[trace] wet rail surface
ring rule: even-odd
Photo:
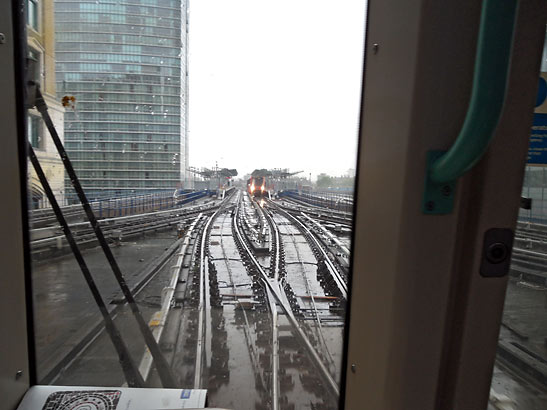
[[[271,244],[269,255],[255,255],[251,249],[255,237],[243,220],[257,211],[255,221],[269,218],[246,198],[237,198],[212,218],[198,240],[199,248],[195,253],[192,284],[188,289],[190,301],[181,324],[183,337],[177,342],[174,368],[185,385],[208,388],[210,404],[252,409],[303,408],[336,408],[337,396],[331,393],[320,373],[316,372],[317,360],[322,362],[324,353],[310,355],[310,349],[324,350],[325,337],[317,337],[317,333],[302,314],[303,309],[298,308],[295,294],[289,288],[285,265],[286,258],[279,234],[275,235],[272,224],[267,228]],[[303,287],[301,296],[306,310],[311,305],[314,294],[310,287]],[[327,335],[337,346],[341,350],[341,337]],[[299,244],[314,258],[306,240]],[[247,392],[249,400],[244,403],[240,400],[242,392]],[[301,270],[298,274],[301,285],[305,281]],[[329,363],[330,372],[336,374],[335,366]],[[295,310],[302,320],[294,319]],[[315,279],[315,284],[319,290],[320,286]]]
[[[32,269],[32,278],[38,381],[42,383],[50,383],[56,379],[66,366],[98,333],[104,329],[101,317],[85,281],[72,254],[53,257],[58,251],[44,253],[42,247],[37,253],[33,252]],[[133,293],[137,294],[147,282],[154,278],[176,249],[177,233],[177,223],[172,223],[174,217],[179,222],[188,222],[188,214],[193,215],[200,209],[214,209],[214,203],[204,203],[197,205],[190,205],[183,209],[156,212],[159,223],[150,225],[151,214],[142,215],[140,220],[131,218],[132,234],[127,234],[123,240],[111,241],[112,251],[124,273],[125,279]],[[109,310],[113,317],[120,311],[118,304],[125,301],[102,252],[98,248],[95,240],[95,247],[87,248],[84,256],[102,296],[110,305]],[[112,221],[101,221],[101,224],[111,225]],[[87,223],[77,224],[89,230]],[[31,243],[31,251],[36,246]],[[167,217],[169,223],[164,223]],[[58,229],[52,225],[52,230]],[[124,225],[126,220],[122,218]]]
[[[33,268],[34,313],[38,378],[40,382],[50,382],[59,369],[54,369],[69,351],[80,344],[88,331],[98,325],[102,328],[102,319],[76,262],[72,255],[52,260],[35,262]],[[164,233],[144,235],[129,242],[125,242],[123,246],[113,247],[113,252],[124,272],[128,284],[131,288],[160,266],[177,237]],[[85,252],[85,257],[103,297],[109,303],[118,297],[118,286],[109,269],[104,255],[97,249],[90,249]],[[116,305],[110,305],[112,311]]]
[[[298,227],[272,203],[259,205],[240,192],[225,199],[220,206],[185,220],[185,228],[179,240],[173,233],[142,238],[140,247],[122,243],[117,252],[129,283],[141,260],[163,257],[155,262],[155,273],[145,280],[139,275],[141,286],[136,299],[152,330],[162,321],[160,346],[182,387],[208,388],[210,405],[249,409],[336,408],[340,373],[345,301],[322,266],[321,256]],[[88,292],[83,283],[74,292],[73,284],[81,281],[68,256],[51,263],[40,262],[35,270],[44,280],[37,295],[56,295],[43,310],[50,316],[41,318],[44,324],[56,317],[39,343],[48,348],[40,352],[43,358],[49,355],[48,368],[58,372],[48,381],[63,384],[121,385],[125,382],[109,337],[99,328],[84,345],[66,344],[61,340],[77,339],[97,320],[96,307],[82,295]],[[114,319],[128,345],[134,362],[145,362],[146,351],[138,330],[122,298],[114,308]],[[114,284],[106,271],[99,281],[103,295],[117,295]],[[149,386],[161,386],[153,365],[149,363],[147,373]],[[166,312],[157,316],[164,304],[166,289],[172,287],[172,295]],[[87,249],[85,257],[93,259],[95,250]],[[71,348],[73,353],[68,359],[62,356]],[[173,287],[174,269],[179,269]],[[58,286],[67,288],[64,297]],[[348,241],[342,233],[338,239]],[[101,263],[97,254],[96,266]],[[54,366],[61,359],[62,366]],[[188,232],[191,223],[195,229]]]
[[[336,409],[341,370],[344,321],[348,288],[351,215],[336,210],[305,206],[289,199],[255,201],[243,192],[235,192],[223,200],[191,212],[158,213],[157,220],[169,218],[169,226],[114,243],[114,251],[129,284],[137,292],[136,299],[181,387],[207,388],[210,405],[242,409]],[[37,261],[34,265],[34,275],[39,373],[46,383],[120,386],[125,383],[116,352],[103,328],[96,308],[71,255]],[[535,311],[543,309],[546,288],[522,274],[531,271],[533,278],[544,278],[547,249],[547,226],[519,226],[507,301],[508,306],[501,332],[503,342],[521,346],[544,357],[542,342],[546,336],[544,326],[523,327],[524,323],[516,324],[523,308]],[[111,313],[149,386],[162,387],[136,324],[108,270],[103,268],[104,258],[95,248],[84,251],[103,295],[111,303]],[[512,372],[511,363],[503,362],[503,368]],[[145,223],[155,222],[153,213]],[[525,299],[532,302],[526,306],[521,303]]]

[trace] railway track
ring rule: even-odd
[[[124,236],[145,229],[181,224],[182,236],[130,287],[140,302],[154,301],[148,309],[142,307],[153,333],[181,387],[207,388],[210,405],[249,409],[293,409],[307,407],[319,410],[335,408],[338,402],[344,318],[350,279],[347,263],[349,256],[349,238],[335,228],[347,216],[339,212],[298,205],[284,201],[264,200],[261,204],[239,190],[219,204],[148,213],[137,217],[112,218],[100,222],[106,230],[122,230]],[[83,371],[89,371],[89,362],[85,359],[106,350],[111,342],[106,336],[101,322],[97,317],[96,324],[88,327],[55,364],[48,367],[46,383],[63,383]],[[525,269],[545,277],[547,253],[543,245],[547,229],[530,226],[518,230],[511,269]],[[141,374],[150,386],[161,386],[152,358],[137,334],[126,329],[127,311],[122,300],[109,307],[110,314],[120,326]],[[108,375],[108,384],[123,384],[123,374],[118,371]],[[87,224],[74,223],[80,239],[85,238]],[[117,359],[113,357],[102,368],[117,368]],[[512,323],[504,324],[511,332]],[[240,400],[245,391],[245,402]]]
[[[281,201],[277,201],[277,205],[288,212],[305,212],[316,219],[328,224],[332,224],[340,228],[340,233],[348,235],[351,233],[353,218],[352,214],[347,212],[311,205],[294,199],[289,197],[283,197]]]
[[[330,276],[330,280],[328,276],[325,280],[330,281],[331,278],[335,283],[344,300],[347,300],[348,288],[348,281],[347,272],[342,274],[342,270],[337,267],[322,244],[320,240],[311,229],[310,229],[302,222],[294,216],[287,213],[286,216],[292,220],[301,231],[314,251],[319,261],[328,269]],[[330,293],[337,293],[331,290]]]
[[[347,279],[337,261],[330,253],[318,220],[307,220],[305,216],[295,216],[270,201],[260,207],[240,191],[214,207],[201,208],[186,214],[165,212],[160,222],[185,223],[184,234],[158,265],[157,270],[139,284],[137,297],[142,301],[154,296],[156,310],[143,308],[154,335],[182,387],[208,388],[210,404],[253,409],[292,409],[310,405],[319,410],[336,407],[338,401],[344,316],[343,306],[347,296]],[[80,343],[68,352],[49,373],[47,382],[62,381],[86,369],[86,356],[107,349],[110,342],[99,324],[87,330]],[[140,339],[128,333],[129,346],[135,358],[140,359],[139,371],[150,386],[161,385],[150,357]],[[123,329],[127,320],[123,303],[110,307],[111,314]],[[110,384],[118,384],[121,374],[112,371]],[[248,403],[240,404],[242,391],[248,395]],[[257,235],[263,239],[262,248],[256,246]],[[113,357],[111,363],[102,367],[118,366]]]
[[[125,226],[140,233],[150,230],[157,230],[175,223],[185,228],[183,237],[177,240],[160,255],[138,275],[132,275],[128,282],[132,293],[136,297],[142,293],[146,293],[147,287],[153,284],[160,272],[165,269],[171,259],[176,255],[177,261],[171,268],[173,272],[166,287],[162,288],[163,297],[160,311],[156,311],[156,316],[151,318],[151,326],[155,329],[153,333],[159,341],[165,326],[170,307],[173,303],[174,293],[178,280],[182,272],[182,259],[190,247],[191,236],[201,229],[204,223],[204,214],[214,212],[219,206],[197,206],[166,211],[154,212],[144,215],[116,218],[100,222],[104,224],[115,222],[114,229],[120,229]],[[54,383],[67,374],[71,374],[72,368],[78,365],[78,361],[93,349],[101,349],[111,343],[104,333],[105,329],[103,321],[99,317],[98,312],[90,312],[87,316],[85,330],[79,334],[77,338],[69,343],[67,347],[53,352],[49,356],[40,370],[40,382],[45,384]],[[110,303],[108,310],[113,320],[118,321],[118,317],[123,314],[126,309],[125,299],[116,292],[109,297]],[[132,349],[136,357],[141,357],[139,369],[145,379],[149,374],[153,364],[149,352],[142,353],[140,345],[133,343]],[[74,225],[88,227],[87,222]],[[124,236],[129,236],[131,231],[124,230]],[[132,223],[138,216],[144,219]],[[153,217],[159,219],[155,224]],[[127,226],[125,221],[131,221]],[[107,227],[104,232],[109,232]],[[139,335],[135,334],[138,341]],[[81,241],[83,236],[79,235]]]
[[[242,234],[238,219],[240,208],[236,208],[234,230],[242,257],[248,261],[248,265],[260,281],[266,292],[266,301],[272,314],[272,338],[276,335],[278,329],[277,322],[277,310],[276,303],[283,310],[284,316],[292,327],[292,331],[308,353],[312,362],[322,376],[324,383],[336,397],[339,393],[339,387],[314,346],[302,328],[293,310],[295,296],[289,284],[285,279],[286,275],[281,256],[283,252],[279,234],[275,222],[268,218],[270,229],[273,229],[270,257],[274,259],[270,262],[270,273],[267,272],[251,251],[246,239]],[[276,340],[273,341],[272,357],[273,369],[277,368],[276,363],[279,359]],[[272,392],[278,391],[277,381],[272,377]],[[275,401],[280,399],[274,395],[273,400],[275,409]]]
[[[193,274],[187,293],[189,310],[178,334],[185,335],[178,341],[175,356],[187,359],[174,364],[184,384],[199,388],[208,388],[210,403],[215,406],[217,398],[226,406],[238,404],[237,397],[228,398],[227,390],[239,392],[249,389],[244,377],[232,378],[229,373],[236,372],[253,375],[255,389],[249,398],[253,404],[247,408],[268,409],[288,409],[311,403],[318,409],[333,407],[338,401],[340,365],[329,350],[324,332],[338,333],[341,341],[343,318],[339,310],[329,308],[337,297],[326,294],[322,283],[316,278],[319,264],[313,250],[293,222],[280,215],[271,215],[272,210],[258,207],[243,194],[239,193],[209,217],[197,241],[198,245],[194,251]],[[257,230],[269,238],[269,253],[257,252],[254,246]],[[286,262],[286,249],[291,246],[289,267]],[[294,291],[290,282],[297,283],[298,295]],[[294,253],[297,261],[292,261]]]
[[[161,211],[155,211],[137,215],[101,219],[99,223],[106,237],[112,242],[118,242],[124,237],[128,237],[142,233],[175,227],[180,224],[185,224],[202,212],[212,212],[219,206],[212,202],[207,204],[183,207]],[[35,258],[55,256],[70,252],[64,234],[59,226],[31,229],[31,252]],[[91,246],[97,243],[93,230],[88,222],[76,222],[69,225],[78,245]]]

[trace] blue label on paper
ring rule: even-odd
[[[191,391],[193,390],[187,389],[183,389],[181,393],[181,399],[189,399],[191,394]]]
[[[530,139],[527,163],[530,164],[543,165],[547,165],[547,114],[541,113],[535,113]]]

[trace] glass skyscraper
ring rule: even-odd
[[[65,115],[65,145],[84,188],[92,195],[120,195],[172,189],[184,183],[188,157],[186,134],[187,70],[187,0],[55,0],[57,97],[74,96],[76,100],[75,109],[67,108]]]

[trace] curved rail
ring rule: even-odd
[[[198,389],[201,388],[201,384],[203,357],[203,345],[205,333],[204,325],[210,326],[210,301],[208,269],[208,258],[205,251],[207,244],[208,230],[211,223],[216,217],[220,211],[216,211],[207,221],[203,229],[202,234],[200,252],[200,263],[199,296],[199,305],[198,334],[196,350],[196,354],[194,378],[194,388]]]
[[[326,381],[328,386],[335,396],[339,396],[339,387],[313,346],[299,325],[286,298],[279,288],[279,283],[270,278],[264,270],[261,265],[255,257],[245,241],[236,223],[235,226],[235,232],[247,255],[254,266],[259,273],[263,283],[275,298],[285,313],[288,320],[294,328],[296,335],[300,338],[311,357],[313,362]],[[237,205],[235,218],[237,218],[240,210]]]
[[[346,282],[338,270],[334,265],[323,247],[317,239],[312,231],[296,217],[287,212],[282,209],[276,204],[270,201],[269,204],[270,204],[277,208],[278,211],[296,224],[304,231],[320,252],[324,258],[325,263],[328,269],[339,289],[343,297],[347,300],[348,286]]]
[[[201,212],[193,222],[187,231],[177,254],[177,262],[171,267],[172,273],[167,287],[163,288],[162,293],[162,297],[161,310],[152,316],[151,324],[154,323],[154,328],[153,335],[156,341],[159,342],[165,328],[170,309],[171,309],[177,284],[182,271],[184,257],[190,244],[192,234],[196,226],[202,217]],[[139,366],[139,371],[145,381],[147,380],[153,363],[153,359],[148,349],[146,349]]]

